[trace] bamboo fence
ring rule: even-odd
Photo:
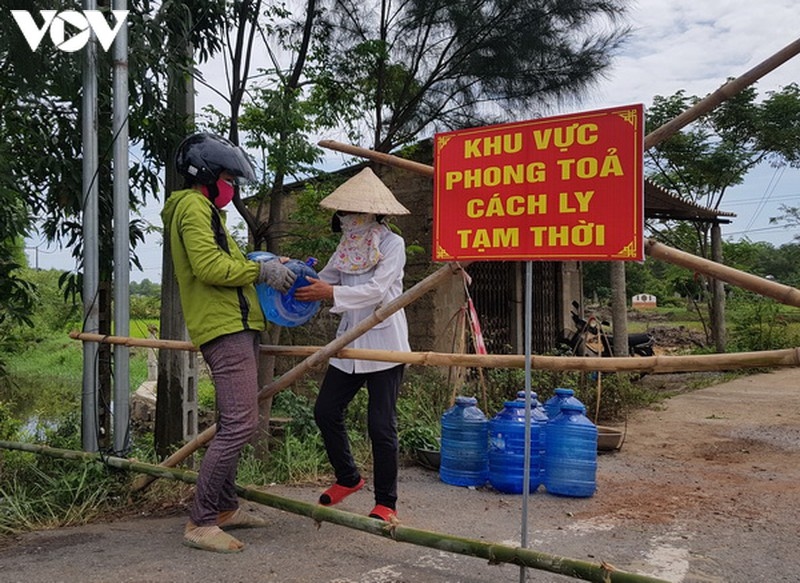
[[[395,540],[467,556],[482,558],[493,564],[507,563],[600,583],[666,583],[666,581],[652,577],[619,570],[605,562],[598,564],[549,554],[525,548],[407,527],[400,523],[388,524],[378,520],[332,508],[282,497],[252,488],[237,486],[237,492],[240,497],[263,505],[310,518],[319,523],[328,522]],[[190,471],[143,463],[112,456],[17,442],[0,441],[0,449],[19,450],[62,459],[102,463],[108,466],[162,478],[168,478],[192,484],[196,482],[197,474]]]
[[[596,357],[531,355],[531,368],[535,370],[568,371],[633,372],[661,373],[698,372],[800,366],[800,347],[776,350],[722,354],[637,357]],[[521,355],[505,355],[428,352],[404,352],[387,350],[342,348],[328,356],[335,357],[401,363],[410,365],[477,368],[525,368],[525,357]],[[197,351],[190,342],[125,337],[86,333],[72,332],[69,337],[81,341],[113,344],[135,347]],[[296,346],[260,345],[261,353],[278,356],[309,358],[327,349],[323,346]]]

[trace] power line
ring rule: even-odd
[[[765,232],[771,232],[789,229],[791,227],[787,225],[775,225],[777,226],[759,228],[757,229],[747,229],[739,231],[730,232],[726,232],[724,236],[739,235],[746,235],[750,233]]]
[[[727,201],[723,204],[726,207],[747,205],[760,202],[763,198],[750,198],[746,199],[741,199],[733,201]],[[778,201],[787,200],[796,200],[800,197],[800,193],[795,193],[791,194],[782,195],[777,197],[770,197],[770,201],[774,202]]]
[[[775,190],[785,169],[785,165],[775,169],[756,209],[752,214],[747,225],[746,230],[749,230],[764,208],[771,195]],[[779,170],[781,174],[777,174]]]

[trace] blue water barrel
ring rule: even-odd
[[[597,449],[597,428],[584,414],[582,405],[567,403],[561,407],[561,413],[547,423],[547,435],[544,462],[544,485],[548,493],[556,495],[576,497],[591,497],[596,489]]]
[[[489,421],[489,482],[497,490],[505,493],[518,494],[523,492],[524,477],[526,406],[525,400],[506,401],[503,409]],[[531,406],[529,492],[535,492],[543,480],[545,445],[545,429],[548,419],[543,409]]]
[[[488,421],[485,415],[477,406],[477,399],[471,397],[457,396],[453,407],[444,412],[441,418],[441,439],[439,475],[441,480],[449,485],[482,487],[488,480]]]
[[[564,388],[556,388],[553,396],[543,404],[549,419],[555,418],[560,412],[562,406],[566,403],[570,403],[580,405],[585,413],[585,407],[583,403],[574,396],[574,392],[572,389]]]
[[[286,327],[295,327],[307,323],[319,310],[320,302],[302,302],[294,298],[294,293],[297,288],[306,286],[310,284],[306,277],[319,278],[313,267],[317,260],[311,258],[306,262],[292,258],[284,264],[297,275],[295,282],[286,293],[282,293],[264,283],[256,284],[256,290],[262,310],[266,319],[271,322]],[[258,251],[249,253],[247,257],[255,261],[267,261],[275,259],[275,255],[271,253]]]

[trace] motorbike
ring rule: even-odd
[[[613,349],[613,334],[606,332],[610,325],[607,321],[601,321],[595,315],[590,315],[584,318],[579,314],[580,307],[577,301],[572,301],[571,315],[575,329],[565,333],[563,340],[573,354],[580,356],[592,356],[609,357],[614,356]],[[648,333],[642,333],[628,334],[628,356],[654,356],[654,337]]]

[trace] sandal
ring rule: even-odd
[[[209,526],[195,526],[190,523],[185,530],[183,544],[190,547],[213,552],[224,553],[234,553],[241,552],[244,547],[243,543],[225,532],[215,525]]]
[[[372,518],[378,519],[387,522],[394,523],[398,521],[397,514],[396,510],[383,505],[376,505],[373,509],[368,516]]]
[[[240,508],[234,510],[224,511],[219,514],[217,521],[217,526],[223,530],[227,530],[253,528],[261,528],[269,525],[268,521],[252,514],[250,514]]]
[[[365,481],[362,477],[355,486],[351,487],[340,486],[337,482],[322,493],[319,498],[319,503],[326,506],[338,504],[348,496],[360,490],[365,485]]]

